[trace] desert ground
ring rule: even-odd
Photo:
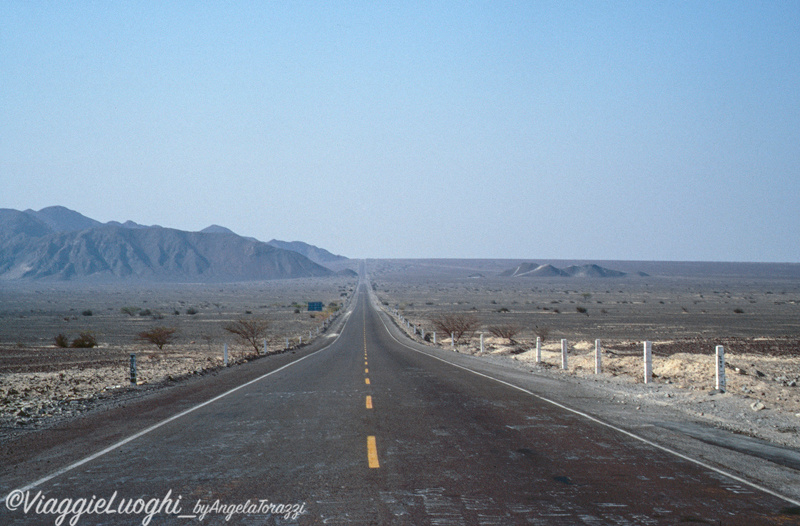
[[[294,348],[317,334],[332,305],[344,306],[354,290],[357,280],[341,278],[318,278],[227,284],[166,284],[129,286],[58,283],[0,283],[0,437],[28,428],[47,425],[49,420],[68,417],[91,408],[99,401],[131,390],[130,373],[130,354],[136,354],[138,387],[167,383],[187,375],[207,373],[223,365],[224,343],[229,345],[229,364],[252,358],[256,352],[223,329],[226,324],[239,319],[265,319],[268,323],[268,353],[283,352],[288,337],[289,347]],[[159,350],[155,344],[136,339],[138,334],[159,326],[177,329],[174,340]],[[55,345],[55,337],[61,333],[71,342],[85,332],[91,332],[98,340],[95,348],[60,348]],[[322,302],[327,312],[308,312],[307,302]]]
[[[438,334],[437,345],[569,381],[590,381],[603,386],[611,403],[666,405],[683,409],[688,419],[708,421],[717,426],[800,449],[800,265],[777,266],[706,264],[602,263],[631,274],[622,278],[515,278],[498,276],[517,262],[506,260],[367,260],[368,277],[382,307],[401,325],[400,315],[417,330],[406,327],[409,337],[432,344],[433,318],[442,313],[465,313],[476,318],[475,335],[452,346],[447,335]],[[188,375],[203,374],[222,366],[222,346],[229,343],[231,361],[252,359],[252,352],[222,328],[238,318],[266,318],[269,322],[269,353],[283,351],[287,337],[293,347],[321,325],[323,315],[306,311],[307,301],[342,305],[352,296],[357,280],[341,277],[210,285],[94,285],[38,282],[0,284],[0,438],[78,414],[105,400],[137,389],[162,385]],[[135,337],[156,325],[178,328],[175,341],[160,349]],[[58,348],[53,339],[61,333],[72,340],[85,330],[96,334],[99,346],[91,349]],[[728,384],[725,394],[714,390],[714,346],[725,346]],[[654,378],[651,384],[643,385],[642,341],[652,341]],[[594,374],[594,340],[601,340],[603,372]],[[129,354],[136,353],[139,386],[130,386]],[[560,339],[569,341],[569,370],[561,371]],[[517,329],[511,340],[493,335],[490,330],[500,325]],[[537,364],[533,350],[537,335],[543,338],[542,362]],[[484,332],[484,351],[480,351],[480,332]]]

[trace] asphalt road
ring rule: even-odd
[[[500,381],[449,363],[445,352],[427,353],[404,344],[390,332],[391,322],[373,306],[363,283],[338,335],[328,338],[329,345],[252,367],[243,386],[228,369],[212,402],[195,395],[151,407],[131,424],[110,413],[106,425],[95,425],[91,433],[64,430],[64,436],[19,465],[37,467],[31,471],[4,469],[2,489],[18,488],[0,509],[0,524],[54,524],[61,515],[65,524],[259,524],[409,524],[418,525],[593,524],[800,524],[792,504],[586,417],[544,401],[509,380]],[[94,514],[75,512],[93,507]],[[26,493],[30,509],[24,511]]]

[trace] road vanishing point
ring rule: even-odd
[[[61,514],[64,524],[193,524],[518,525],[799,524],[798,503],[709,462],[680,453],[653,437],[669,438],[676,431],[623,429],[594,416],[586,408],[559,402],[563,382],[440,349],[421,346],[403,337],[390,316],[382,311],[363,277],[346,311],[324,336],[306,347],[208,375],[56,427],[6,456],[0,486],[7,500],[0,510],[0,525],[55,524]]]

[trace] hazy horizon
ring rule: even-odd
[[[441,258],[612,261],[800,262],[800,89],[800,3],[513,3],[337,2],[324,4],[192,3],[57,4],[33,1],[8,3],[0,20],[0,183],[0,207],[22,210],[62,205],[101,222],[127,221],[197,232],[213,223],[261,240],[303,241],[352,258]]]

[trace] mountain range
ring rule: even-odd
[[[69,280],[116,281],[127,280],[173,282],[218,282],[280,279],[335,275],[324,264],[348,259],[307,243],[272,240],[268,243],[238,235],[224,227],[213,225],[199,232],[190,232],[158,226],[144,226],[131,221],[102,223],[65,207],[55,206],[36,211],[26,210],[0,209],[0,280]]]

